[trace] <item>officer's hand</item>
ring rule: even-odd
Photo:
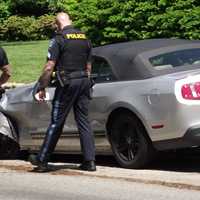
[[[89,79],[91,76],[91,75],[90,71],[86,70],[86,72]]]
[[[38,93],[38,101],[41,102],[45,101],[46,95],[46,94],[45,90],[40,90]]]

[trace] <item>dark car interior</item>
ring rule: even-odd
[[[175,51],[163,54],[158,55],[149,59],[150,62],[154,68],[159,70],[161,69],[172,68],[189,65],[200,65],[200,48],[196,48],[192,49],[187,49]]]

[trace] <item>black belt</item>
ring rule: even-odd
[[[61,85],[62,86],[69,84],[69,80],[73,79],[77,79],[81,78],[88,77],[88,76],[87,72],[83,71],[76,71],[69,73],[68,73],[65,71],[56,71],[55,74],[56,75],[54,75]]]
[[[65,75],[70,78],[73,79],[73,78],[77,78],[88,77],[88,73],[84,71],[77,71],[69,73],[67,73],[64,71],[55,71],[54,73],[53,71],[52,77],[55,78],[58,73],[61,75]]]
[[[76,71],[72,72],[68,74],[69,73],[65,74],[71,79],[76,78],[88,77],[88,74],[84,71]]]

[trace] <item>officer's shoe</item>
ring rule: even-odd
[[[86,171],[96,171],[96,166],[95,161],[84,161],[79,167],[79,169]]]
[[[33,165],[38,167],[34,168],[34,171],[39,172],[48,172],[49,170],[47,162],[41,162],[36,155],[30,155],[28,161],[29,159],[29,162]]]

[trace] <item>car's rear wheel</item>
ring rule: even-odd
[[[18,143],[13,140],[7,136],[0,133],[0,159],[7,159],[16,158],[18,156],[19,150],[20,149]]]
[[[132,113],[126,112],[122,112],[124,113],[121,113],[116,117],[114,119],[111,126],[110,137],[110,141],[114,155],[119,164],[123,167],[128,168],[139,168],[143,167],[151,160],[153,153],[153,148],[149,138],[147,137],[145,129],[137,117],[135,117]]]

